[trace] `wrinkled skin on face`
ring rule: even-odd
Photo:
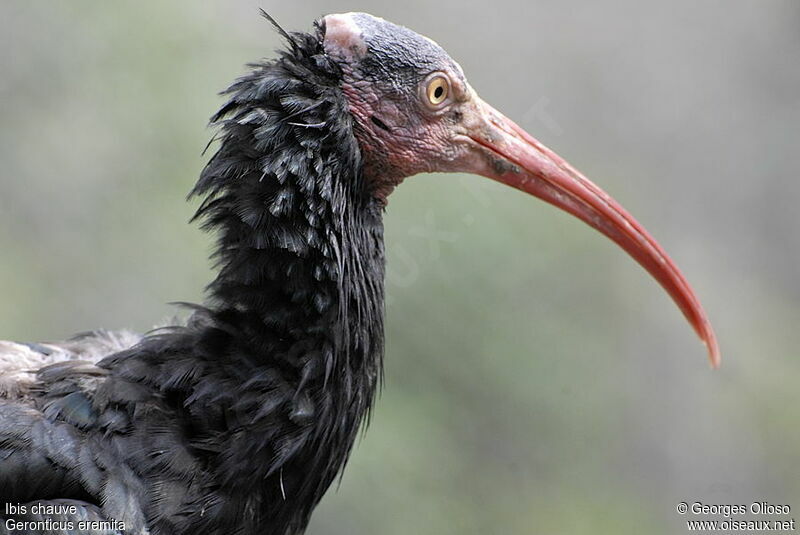
[[[471,120],[479,111],[475,105],[477,96],[467,82],[460,66],[435,42],[408,29],[364,13],[328,15],[324,19],[326,51],[339,62],[345,73],[343,88],[356,123],[356,133],[365,160],[364,173],[376,196],[383,199],[406,177],[422,172],[459,171],[472,153],[467,132],[480,126]],[[437,106],[431,106],[426,93],[427,83],[435,75],[444,76],[448,87],[446,99]],[[496,164],[504,165],[503,160],[497,159]]]

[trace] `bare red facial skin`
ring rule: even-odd
[[[720,365],[720,352],[714,332],[698,298],[683,275],[661,246],[619,203],[520,127],[480,99],[464,79],[459,67],[442,51],[446,59],[439,62],[441,74],[449,80],[452,96],[440,105],[432,106],[424,100],[424,87],[410,87],[404,92],[363,75],[358,66],[370,52],[367,37],[354,14],[326,16],[327,31],[325,41],[326,51],[341,62],[345,75],[343,89],[354,118],[354,129],[364,156],[364,175],[373,188],[373,194],[383,202],[396,185],[406,177],[422,172],[468,172],[488,177],[535,196],[577,217],[615,242],[649,272],[670,295],[706,346],[712,368]],[[430,54],[431,41],[422,42],[423,37],[414,34]],[[365,24],[388,25],[385,20],[375,23],[369,20]]]

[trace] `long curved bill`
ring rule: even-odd
[[[489,161],[476,162],[471,171],[514,187],[537,197],[575,216],[604,234],[620,246],[652,275],[670,295],[706,346],[711,364],[716,369],[720,363],[720,353],[714,332],[698,299],[686,279],[664,250],[646,230],[614,199],[509,119],[474,95],[476,107],[467,136],[482,148]]]

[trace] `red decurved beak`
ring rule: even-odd
[[[652,275],[669,294],[707,347],[712,368],[720,365],[720,352],[714,332],[696,295],[679,269],[653,237],[614,199],[509,119],[484,102],[473,93],[476,108],[467,121],[468,136],[482,154],[480,158],[471,157],[466,170],[491,178],[526,192],[570,213],[601,232],[620,246]]]

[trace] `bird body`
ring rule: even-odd
[[[288,45],[276,59],[257,63],[225,92],[228,100],[212,118],[219,144],[191,194],[202,199],[196,218],[218,238],[214,256],[218,270],[205,305],[186,305],[192,312],[185,325],[164,327],[144,336],[96,332],[59,344],[0,344],[0,502],[49,505],[63,522],[93,519],[109,522],[107,533],[178,535],[191,533],[281,535],[303,534],[316,504],[343,469],[362,423],[367,419],[381,381],[384,338],[384,253],[382,216],[388,194],[406,177],[424,171],[467,170],[495,178],[556,203],[541,180],[562,180],[565,169],[554,156],[519,133],[475,95],[457,64],[431,40],[367,14],[328,15],[311,33],[284,34]],[[565,185],[563,207],[612,237],[660,279],[705,339],[710,341],[704,315],[668,258],[647,264],[662,251],[614,219],[630,217],[594,204],[595,185],[573,177],[584,190],[575,193]],[[36,522],[45,517],[29,510],[6,515],[18,522]],[[551,163],[532,162],[534,149]]]

